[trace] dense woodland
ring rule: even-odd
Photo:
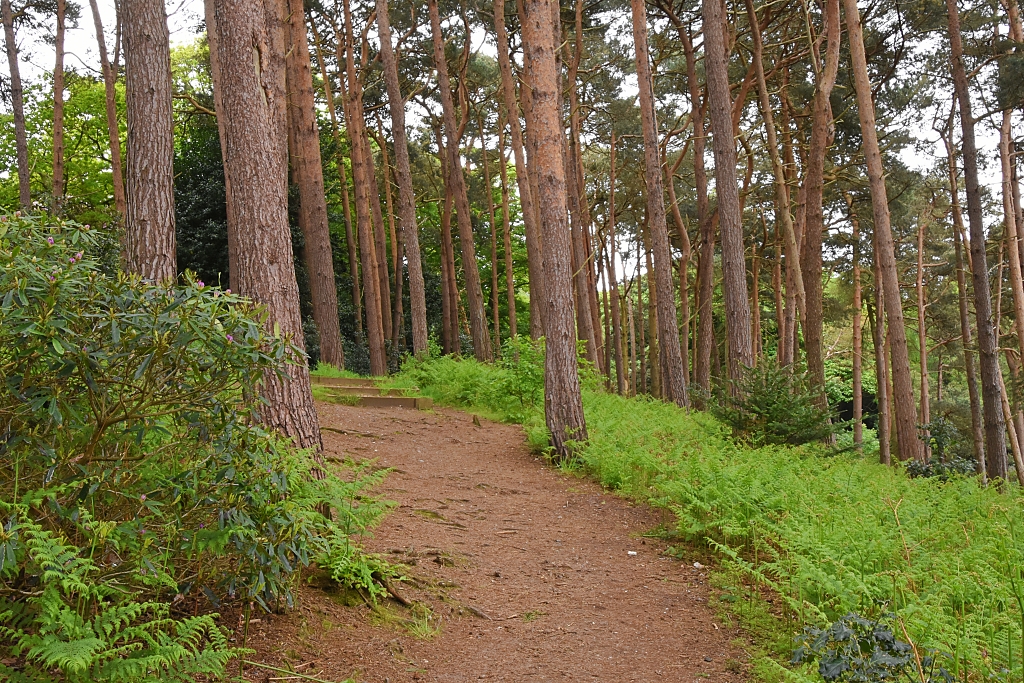
[[[321,439],[308,374],[320,363],[374,377],[397,372],[405,360],[463,356],[508,366],[543,341],[545,435],[555,460],[572,459],[589,441],[581,388],[595,375],[606,392],[650,397],[690,411],[709,410],[741,432],[753,421],[770,422],[761,443],[824,442],[909,471],[970,474],[1004,492],[1024,482],[1024,223],[1017,144],[1024,104],[1024,30],[1017,0],[975,3],[832,0],[766,3],[702,0],[501,1],[205,0],[205,20],[172,43],[164,0],[118,0],[115,25],[104,25],[96,0],[0,0],[7,58],[0,137],[0,208],[91,228],[97,272],[134,274],[137,286],[211,288],[261,305],[254,318],[294,361],[286,373],[260,367],[262,424],[316,450]],[[94,24],[96,64],[65,55],[65,32]],[[788,418],[806,420],[806,430],[784,429]]]

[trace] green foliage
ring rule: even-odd
[[[719,384],[708,404],[715,417],[732,427],[736,433],[755,445],[780,444],[796,445],[823,440],[837,431],[834,414],[822,410],[816,403],[816,398],[808,386],[805,375],[788,368],[779,368],[773,363],[765,362],[746,370],[740,380],[729,380]]]
[[[874,621],[850,612],[824,629],[809,627],[797,639],[798,645],[791,660],[794,664],[818,660],[818,671],[825,681],[849,681],[853,683],[878,683],[901,680],[907,683],[926,683],[951,682],[953,677],[939,664],[945,659],[932,652],[922,657],[919,666],[913,645],[897,639],[889,626],[881,620]]]
[[[168,603],[206,610],[230,599],[253,601],[266,609],[291,601],[295,572],[371,526],[386,507],[364,493],[387,473],[348,463],[346,477],[316,477],[314,457],[258,425],[259,385],[265,376],[306,360],[289,341],[266,332],[265,314],[247,301],[188,277],[177,287],[154,286],[133,276],[103,274],[93,257],[98,231],[72,223],[47,224],[34,217],[0,215],[0,453],[8,466],[0,471],[0,610],[7,628],[0,633],[0,653],[10,653],[23,680],[35,680],[57,667],[66,680],[191,680],[194,674],[216,673],[236,654],[210,617],[183,619],[170,616]],[[335,522],[320,514],[321,509],[335,510]]]
[[[982,487],[976,478],[915,478],[850,453],[835,455],[816,445],[751,447],[731,441],[729,428],[705,413],[683,411],[663,402],[585,390],[584,404],[590,440],[579,456],[584,467],[601,483],[633,498],[670,508],[677,516],[676,533],[684,540],[709,545],[730,568],[777,593],[787,620],[824,626],[853,611],[874,619],[889,611],[906,626],[908,637],[923,651],[930,649],[951,653],[950,670],[955,677],[1018,679],[1022,672],[1022,608],[1024,597],[1024,496],[1011,484],[1005,493]],[[445,401],[443,389],[432,394],[441,402],[487,410],[486,400],[503,370],[468,361],[418,367],[418,383],[425,390],[457,380],[460,402]]]

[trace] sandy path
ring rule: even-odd
[[[527,451],[520,428],[483,421],[478,427],[467,414],[442,409],[435,413],[396,409],[371,409],[321,404],[321,424],[347,430],[347,434],[324,432],[328,455],[378,458],[382,466],[395,468],[383,487],[384,496],[399,503],[366,546],[393,561],[410,563],[407,573],[416,580],[397,587],[402,597],[430,605],[437,634],[429,639],[418,638],[396,623],[383,624],[365,607],[343,607],[316,588],[304,588],[300,609],[253,624],[248,645],[257,648],[259,661],[307,665],[299,670],[332,681],[355,675],[358,681],[397,683],[401,681],[743,681],[742,654],[729,642],[738,634],[720,627],[708,605],[705,575],[691,564],[662,557],[664,542],[641,536],[664,520],[658,513],[603,492],[595,483],[555,472]],[[397,617],[409,617],[410,610],[395,603],[388,608]],[[264,674],[252,670],[248,678],[262,681]]]

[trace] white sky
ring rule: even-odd
[[[99,62],[92,15],[88,3],[82,0],[83,12],[77,26],[68,29],[66,37],[66,63],[68,68],[97,72]],[[172,44],[185,43],[193,40],[204,15],[204,0],[167,0],[168,17]],[[53,50],[40,35],[23,35],[18,36],[22,60],[22,77],[27,82],[36,82],[53,69]],[[987,185],[997,198],[1001,192],[998,153],[998,132],[991,120],[978,122],[977,130],[983,185]],[[917,132],[921,139],[931,141],[919,150],[908,148],[902,152],[901,159],[912,168],[924,171],[932,167],[938,158],[944,158],[945,151],[939,138],[922,123]],[[112,50],[114,43],[114,0],[98,0],[107,39],[108,50]],[[473,48],[485,54],[495,55],[495,47],[484,31],[474,31]],[[628,16],[610,17],[615,25],[613,33],[629,33]],[[636,95],[637,89],[635,76],[631,75],[623,84],[623,96]],[[414,125],[425,114],[410,102],[410,124]],[[988,222],[1001,221],[1001,215],[989,215]],[[625,269],[632,272],[634,264],[626,264]],[[2,60],[2,68],[6,71],[6,60]]]

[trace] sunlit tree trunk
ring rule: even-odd
[[[740,203],[736,175],[736,156],[732,116],[732,101],[729,88],[722,0],[703,0],[703,23],[705,27],[705,69],[715,162],[716,189],[720,232],[728,350],[728,376],[735,380],[754,362],[750,334],[750,314],[748,294],[746,286],[746,265]]]
[[[854,77],[865,156],[874,213],[874,229],[882,276],[888,333],[892,356],[893,381],[894,393],[892,398],[896,411],[896,427],[900,460],[923,459],[923,453],[916,429],[916,413],[903,313],[899,293],[899,284],[883,168],[877,137],[870,81],[868,76],[862,29],[856,0],[845,0],[846,18],[849,33]]]
[[[477,261],[469,204],[459,151],[459,142],[456,130],[454,108],[438,8],[436,0],[428,0],[433,46],[433,59],[438,78],[439,93],[442,105],[444,127],[447,143],[449,178],[453,188],[466,291],[469,307],[469,314],[475,357],[481,361],[491,361],[492,353]]]
[[[23,210],[28,210],[31,206],[30,175],[26,123],[24,111],[24,92],[20,72],[19,54],[13,24],[13,14],[10,0],[0,0],[0,17],[3,21],[6,52],[8,61],[16,147],[19,190],[19,202]]]
[[[174,130],[169,35],[164,0],[123,0],[125,30],[127,130],[127,204],[125,238],[126,267],[146,279],[159,282],[177,278],[174,200]]]
[[[302,349],[303,337],[287,209],[288,192],[284,46],[283,25],[276,0],[208,0],[206,24],[213,37],[215,81],[221,88],[217,116],[220,133],[225,142],[224,170],[229,179],[229,230],[237,233],[238,248],[237,276],[240,292],[264,306],[268,314],[267,325]],[[297,357],[285,376],[267,372],[261,390],[266,403],[260,410],[267,425],[295,439],[301,447],[320,447],[322,442],[305,357]]]
[[[290,153],[290,164],[299,199],[298,223],[304,238],[303,255],[307,270],[314,321],[319,332],[321,361],[337,367],[344,368],[344,353],[341,339],[336,285],[320,148],[320,132],[316,117],[311,64],[305,17],[302,0],[281,0],[281,14],[288,19],[285,26],[285,55]]]
[[[399,189],[399,216],[408,269],[413,347],[414,355],[419,356],[426,355],[428,340],[425,291],[413,186],[405,125],[405,101],[401,93],[396,58],[392,44],[387,0],[376,0],[378,32],[381,44],[381,56],[392,126],[392,135],[394,144],[396,177]]]
[[[985,245],[982,201],[977,168],[978,163],[974,127],[967,77],[964,65],[959,13],[956,0],[946,0],[951,53],[950,57],[955,92],[959,107],[962,132],[962,147],[966,188],[972,262],[973,287],[979,349],[987,468],[990,479],[1006,479],[1008,470],[1006,457],[1005,424],[1001,408],[1002,398],[998,352],[993,324]]]
[[[578,373],[570,265],[571,241],[567,214],[566,181],[561,154],[549,153],[531,157],[532,171],[536,176],[538,193],[535,198],[544,235],[543,244],[546,281],[544,307],[546,347],[545,362],[545,418],[555,451],[559,458],[572,457],[576,444],[585,442],[588,437],[583,411]],[[559,7],[551,0],[524,0],[520,18],[523,29],[524,61],[532,88],[532,112],[528,124],[536,150],[557,150],[562,148],[564,135],[559,109],[561,98],[557,65],[555,23]]]
[[[123,217],[127,210],[122,166],[120,132],[116,106],[116,73],[110,62],[107,50],[101,17],[96,0],[89,0],[93,18],[105,89],[105,109],[111,157],[111,178],[115,207],[119,215]]]

